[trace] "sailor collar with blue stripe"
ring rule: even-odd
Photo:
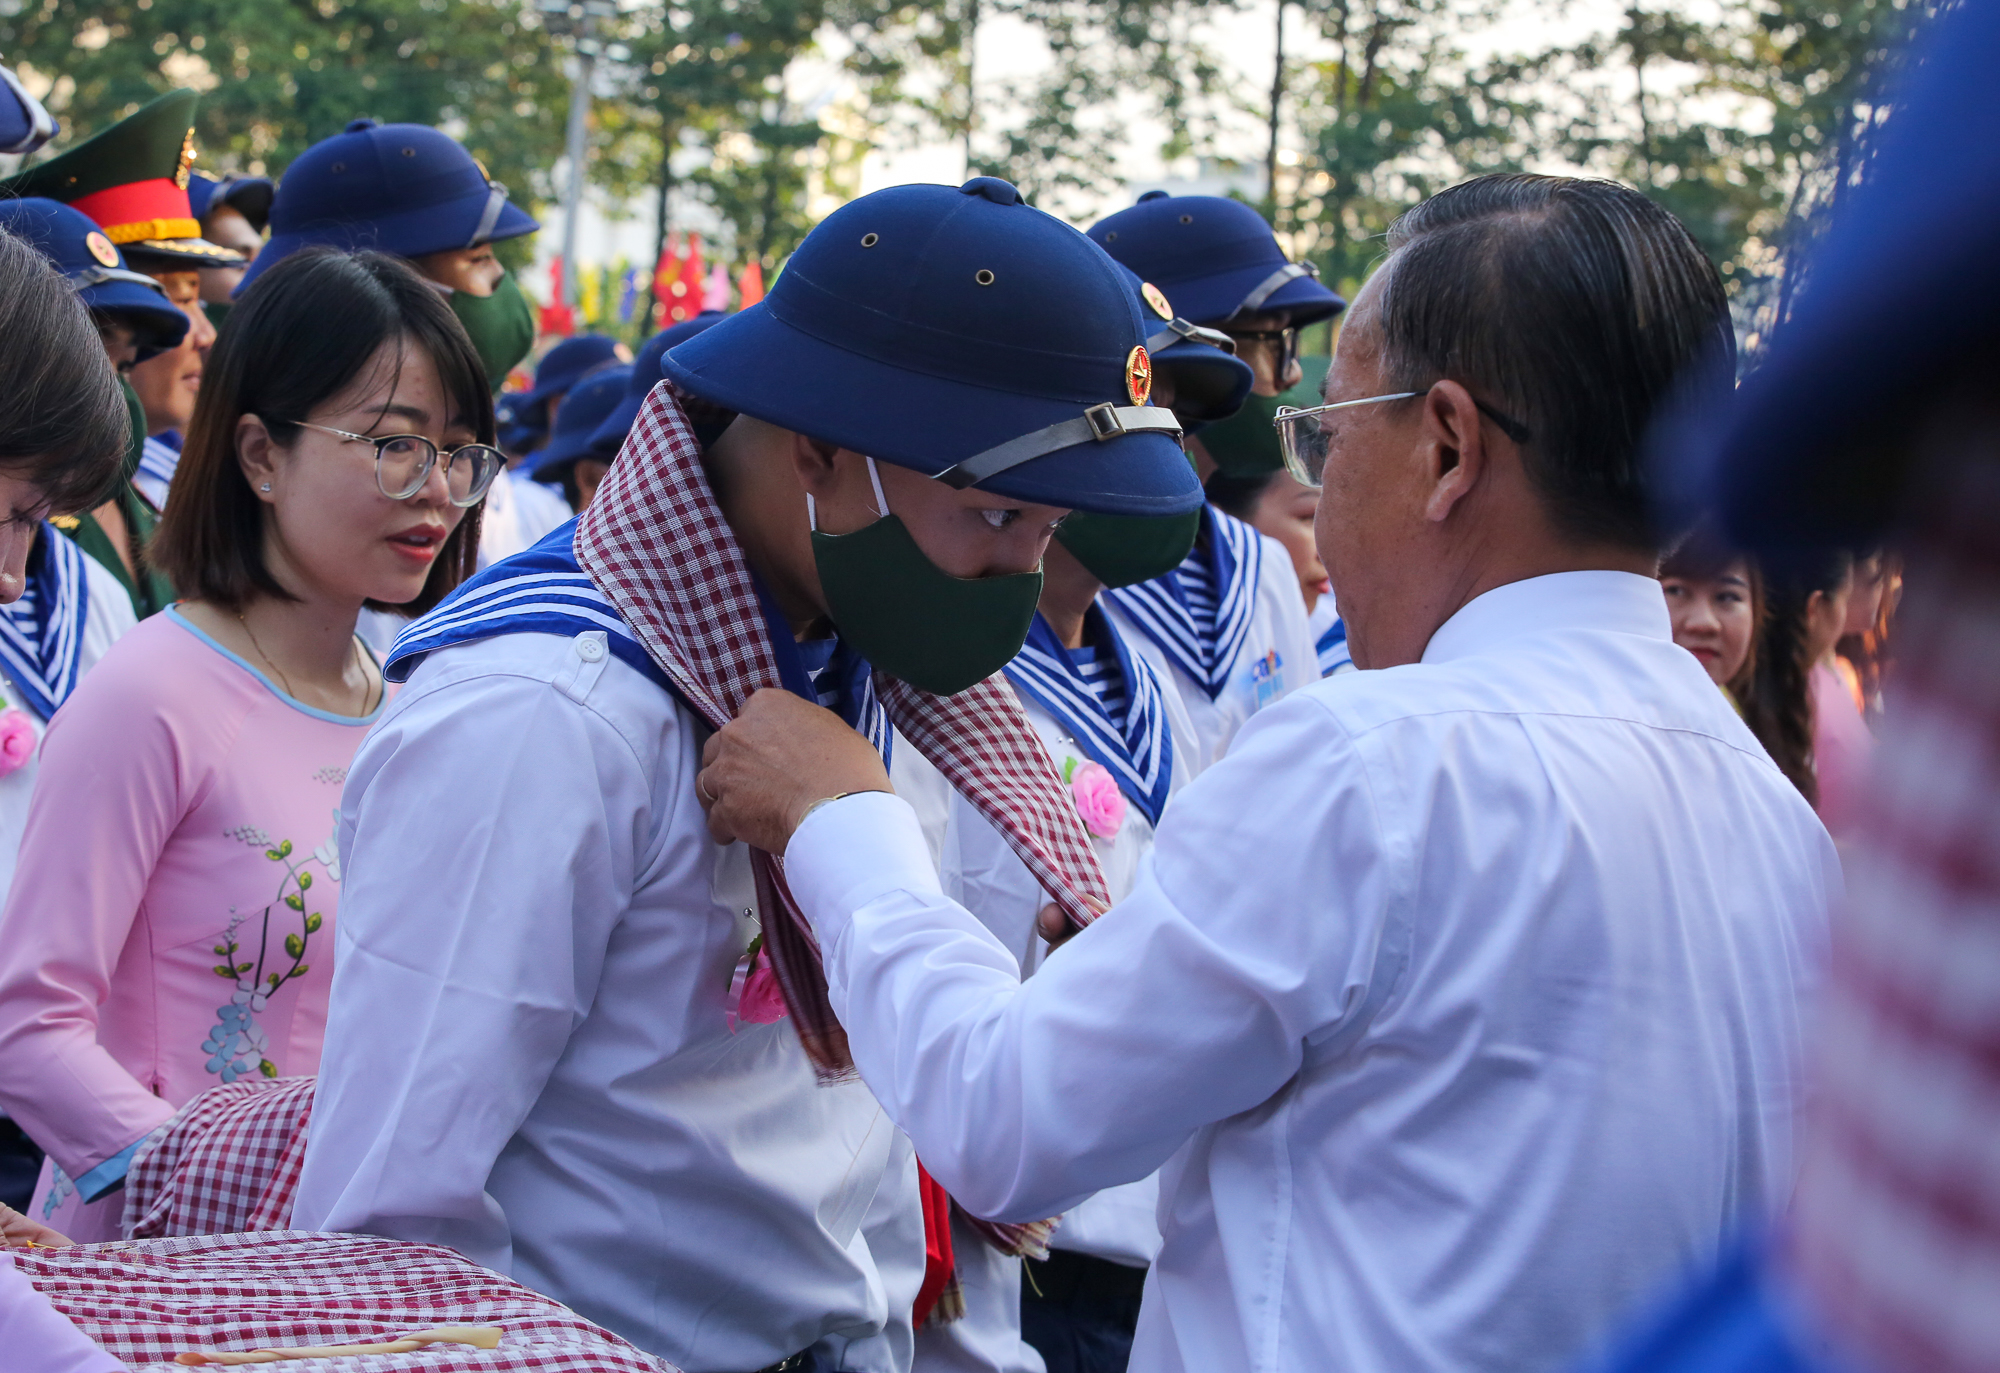
[[[443,648],[507,634],[540,633],[569,637],[592,631],[604,632],[610,652],[679,700],[679,695],[615,606],[580,567],[572,551],[576,522],[573,517],[528,550],[498,562],[463,584],[428,614],[408,626],[398,637],[383,667],[390,681],[405,682],[428,654]],[[836,642],[831,652],[802,650],[792,639],[789,626],[760,582],[758,592],[784,687],[819,703],[823,684],[833,692],[832,708],[889,757],[892,733],[887,715],[876,696],[868,663]],[[808,666],[807,657],[827,660],[815,670]]]
[[[1220,696],[1246,640],[1255,611],[1263,563],[1262,538],[1252,526],[1209,505],[1202,509],[1202,525],[1193,550],[1178,568],[1148,582],[1106,591],[1103,596],[1163,651],[1172,664],[1203,689],[1212,701]],[[1194,614],[1190,596],[1212,599],[1215,610],[1212,628]]]
[[[1010,681],[1054,718],[1088,757],[1107,768],[1130,801],[1157,827],[1172,784],[1173,748],[1161,686],[1149,663],[1132,653],[1107,616],[1095,605],[1086,615],[1086,641],[1111,650],[1126,687],[1125,720],[1114,721],[1044,617],[1036,613],[1024,646],[1004,670]]]
[[[80,674],[80,661],[89,609],[86,554],[73,542],[44,521],[28,558],[23,596],[0,608],[0,668],[31,711],[45,723],[74,689]]]
[[[1331,675],[1339,669],[1352,664],[1352,652],[1347,640],[1347,627],[1342,619],[1336,618],[1315,642],[1319,673],[1322,677]]]

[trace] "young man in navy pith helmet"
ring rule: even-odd
[[[1115,902],[1128,891],[1170,797],[1198,772],[1195,731],[1179,696],[1101,605],[1103,591],[1168,572],[1187,556],[1200,522],[1198,508],[1183,516],[1163,518],[1073,512],[1045,552],[1042,592],[1027,641],[1004,670],[1010,687],[1083,815]],[[1001,1248],[959,1214],[952,1222],[954,1273],[964,1314],[948,1322],[934,1318],[917,1333],[915,1373],[1043,1373],[1043,1369],[1123,1369],[1147,1265],[1159,1247],[1156,1180],[1148,1179],[1094,1195],[1066,1211],[1043,1249],[1026,1255]],[[1254,379],[1226,336],[1181,320],[1161,291],[1118,266],[1147,331],[1152,404],[1172,410],[1186,431],[1231,415],[1249,393]],[[1048,898],[1032,872],[969,803],[954,796],[946,844],[945,883],[1016,957],[1025,976],[1038,969],[1047,946],[1035,923]],[[1079,1363],[1076,1352],[1087,1347],[1100,1357]]]
[[[539,223],[509,200],[509,194],[462,145],[440,130],[417,124],[386,124],[360,117],[342,132],[312,145],[287,168],[269,211],[270,236],[236,289],[240,294],[271,264],[302,248],[374,249],[407,258],[419,272],[442,289],[486,365],[489,383],[497,390],[511,368],[528,355],[536,336],[533,312],[518,285],[493,255],[493,243],[537,232]]]
[[[154,278],[189,325],[177,342],[137,363],[126,373],[129,396],[140,414],[128,487],[80,521],[71,534],[127,584],[136,614],[144,618],[172,599],[172,587],[145,565],[144,552],[179,456],[179,436],[191,415],[214,328],[198,306],[201,268],[240,263],[239,254],[202,239],[186,192],[194,155],[193,122],[198,96],[190,90],[168,92],[84,142],[0,182],[0,196],[45,197],[69,205],[95,221],[131,269]]]
[[[787,1367],[899,1371],[942,1280],[949,1248],[943,1206],[861,1082],[776,860],[710,835],[695,778],[705,738],[758,690],[782,688],[818,701],[890,758],[898,786],[925,798],[935,864],[950,788],[990,815],[1064,910],[1082,923],[1109,897],[1087,833],[999,672],[1021,646],[1034,612],[1050,530],[1070,508],[1172,517],[1200,503],[1171,414],[1145,404],[1146,327],[1112,263],[1060,221],[1025,206],[1007,183],[981,177],[962,187],[899,186],[843,206],[809,234],[766,300],[674,348],[625,448],[588,511],[526,554],[484,572],[403,635],[385,670],[406,684],[354,763],[342,801],[343,916],[326,1054],[294,1223],[440,1241],[548,1291],[692,1373]]]
[[[1289,262],[1266,221],[1243,203],[1211,196],[1171,196],[1155,191],[1089,229],[1091,240],[1166,294],[1182,317],[1228,334],[1257,378],[1251,395],[1234,416],[1207,428],[1188,445],[1204,480],[1214,472],[1276,471],[1283,466],[1271,420],[1279,394],[1298,381],[1297,330],[1341,311],[1345,302],[1318,282],[1311,264]],[[1109,593],[1107,601],[1178,688],[1196,725],[1202,766],[1220,757],[1250,714],[1319,675],[1302,597],[1283,546],[1212,506],[1205,508],[1193,550],[1181,565],[1164,576]]]

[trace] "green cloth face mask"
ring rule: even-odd
[[[1274,424],[1276,408],[1285,401],[1283,397],[1252,394],[1233,416],[1202,427],[1199,434],[1200,441],[1223,475],[1242,478],[1259,476],[1284,469],[1283,456]]]
[[[1062,521],[1054,537],[1106,588],[1115,589],[1151,580],[1178,567],[1191,551],[1199,532],[1202,511],[1199,507],[1185,515],[1162,517],[1120,516],[1075,511]]]
[[[815,503],[807,496],[812,549],[828,612],[840,636],[875,668],[933,695],[949,697],[997,673],[1020,651],[1031,626],[1042,584],[1041,571],[973,579],[951,577],[927,558],[899,518],[889,513],[872,457],[867,461],[881,518],[855,532],[837,536],[817,531]]]
[[[491,296],[479,297],[457,289],[448,296],[450,307],[464,327],[482,361],[490,388],[498,390],[512,368],[530,353],[535,339],[535,321],[532,307],[510,273],[502,277]]]

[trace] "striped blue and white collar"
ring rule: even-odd
[[[31,711],[45,723],[74,689],[80,674],[80,662],[89,608],[89,591],[85,552],[45,521],[38,531],[26,565],[26,584],[21,598],[0,608],[0,668]]]
[[[1262,538],[1253,527],[1208,505],[1202,511],[1202,527],[1193,550],[1178,568],[1150,581],[1104,592],[1106,599],[1162,650],[1172,664],[1202,688],[1212,701],[1222,694],[1246,640],[1254,616],[1263,563]],[[1215,606],[1212,628],[1193,612],[1192,601],[1208,600]]]

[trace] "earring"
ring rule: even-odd
[[[260,485],[260,491],[267,493],[271,491],[271,486],[268,482]]]

